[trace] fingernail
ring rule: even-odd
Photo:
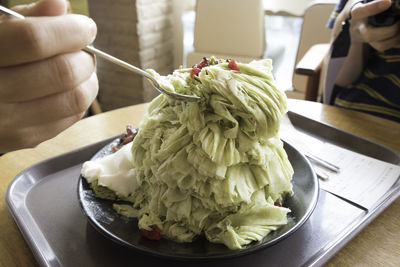
[[[97,26],[93,19],[89,18],[91,26],[90,24],[90,43],[91,43],[95,40],[97,33]]]
[[[391,1],[382,1],[378,3],[378,8],[382,10],[384,10],[388,8],[391,4]]]

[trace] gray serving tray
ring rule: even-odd
[[[302,227],[289,237],[273,246],[249,255],[221,260],[195,262],[174,261],[148,256],[121,246],[108,239],[94,229],[82,212],[77,196],[77,185],[82,164],[116,137],[105,140],[38,163],[26,169],[16,176],[9,186],[6,195],[6,203],[16,222],[39,264],[43,266],[180,266],[219,266],[319,266],[323,264],[378,215],[400,195],[400,183],[399,179],[371,210],[365,211],[325,191],[320,191],[318,203],[312,215]],[[309,119],[294,113],[289,113],[290,120],[297,128],[316,137],[369,156],[396,164],[400,163],[400,155],[388,148],[324,124]]]

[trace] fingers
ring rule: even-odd
[[[360,23],[358,29],[363,41],[367,43],[371,46],[378,51],[384,51],[400,45],[400,21],[391,26],[385,27],[376,27],[372,26],[366,22],[362,22],[364,23]]]
[[[363,4],[360,2],[354,6],[350,12],[351,12],[351,14],[352,20],[356,20],[366,18],[380,13],[390,8],[391,4],[391,0],[378,0]]]
[[[29,17],[23,20],[6,20],[0,24],[0,35],[2,39],[0,43],[0,67],[14,65],[31,62],[51,57],[62,53],[66,53],[79,50],[94,41],[97,31],[96,25],[93,20],[85,16],[69,14],[69,15],[50,17]]]
[[[68,10],[68,3],[64,0],[41,0],[34,4],[15,7],[14,10],[24,15],[26,19],[7,19],[2,17],[0,21],[0,111],[0,152],[5,152],[17,149],[34,146],[41,142],[54,136],[81,118],[98,93],[98,80],[94,71],[95,65],[93,56],[80,50],[93,41],[98,31],[93,20],[81,15],[64,15]]]
[[[90,78],[95,69],[95,62],[93,56],[83,51],[76,52],[59,55],[45,60],[7,68],[0,68],[0,102],[9,103],[23,102],[55,94],[73,89]]]
[[[372,42],[381,41],[389,39],[399,34],[400,26],[399,22],[397,24],[387,27],[374,27],[368,24],[364,24],[360,25],[359,30],[365,41],[369,43]]]
[[[1,127],[8,129],[14,125],[20,125],[25,127],[50,123],[61,119],[77,115],[85,112],[96,97],[98,90],[98,82],[96,74],[94,72],[91,77],[74,89],[64,92],[25,102],[20,103],[4,104],[0,106],[0,113],[5,115],[1,122]]]
[[[2,153],[18,149],[32,147],[48,139],[53,137],[70,126],[74,123],[82,118],[85,112],[96,96],[98,91],[98,83],[96,74],[94,72],[89,79],[76,88],[72,90],[43,98],[21,103],[3,104],[0,105],[0,113],[3,117],[0,121],[0,152]]]
[[[373,41],[369,43],[369,44],[377,50],[382,52],[389,49],[396,47],[398,48],[400,45],[400,34],[398,34],[388,39],[379,41]]]
[[[65,0],[41,0],[37,2],[32,4],[26,5],[21,5],[13,7],[12,9],[22,15],[27,16],[56,16],[66,14],[69,6],[68,2]]]
[[[24,125],[19,125],[19,127],[14,128],[13,131],[3,132],[0,131],[0,152],[4,153],[10,151],[17,149],[27,148],[31,148],[41,143],[42,142],[55,136],[72,125],[83,117],[85,113],[79,113],[81,114],[70,116],[70,117],[47,123],[36,126],[31,127]]]
[[[367,43],[374,48],[379,51],[384,51],[391,48],[395,47],[399,45],[400,23],[387,27],[375,27],[371,26],[368,22],[368,17],[370,17],[381,13],[390,8],[392,4],[391,0],[377,0],[364,4],[355,2],[349,3],[353,5],[352,11],[350,9],[351,15],[351,21],[350,19],[352,43],[360,42]]]

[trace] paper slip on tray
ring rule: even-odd
[[[93,228],[83,213],[77,198],[77,185],[82,164],[115,138],[111,138],[38,163],[22,171],[11,183],[6,194],[6,201],[9,209],[39,264],[43,266],[185,266],[204,266],[205,261],[191,262],[177,261],[148,256],[123,247],[106,238]],[[400,181],[397,181],[375,206],[368,211],[361,209],[334,195],[323,190],[320,191],[318,203],[313,213],[305,224],[288,238],[266,249],[244,256],[221,260],[207,261],[207,266],[263,266],[266,262],[270,266],[321,266],[400,195]],[[388,161],[394,164],[399,164],[400,158],[395,152],[387,148],[323,124],[301,117],[295,116],[290,118],[295,126],[302,125],[301,130],[310,129],[320,135],[318,137],[353,150],[362,147],[363,151],[376,151],[377,158]],[[352,138],[352,143],[343,144],[341,139]],[[373,145],[373,149],[365,148]],[[338,135],[340,140],[335,140]],[[352,147],[354,143],[358,147]]]
[[[324,174],[320,182],[320,188],[338,196],[367,211],[372,209],[381,202],[381,198],[387,193],[400,177],[399,154],[392,150],[387,148],[382,151],[382,146],[365,139],[344,132],[326,125],[313,121],[295,113],[289,112],[289,118],[284,118],[281,125],[280,134],[281,138],[294,146],[309,157],[315,170]],[[311,136],[316,134],[320,135],[316,138]],[[320,138],[323,136],[329,136],[332,138]],[[297,125],[297,130],[293,125]]]

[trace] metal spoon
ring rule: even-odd
[[[161,87],[159,83],[149,74],[143,70],[128,63],[106,53],[91,46],[86,46],[83,50],[87,52],[91,53],[104,59],[120,66],[128,70],[145,77],[149,80],[153,87],[159,91],[159,92],[169,96],[175,99],[183,101],[188,101],[192,102],[200,100],[200,97],[191,95],[185,95],[168,91]],[[25,19],[24,16],[1,5],[0,6],[0,12],[20,19]]]

